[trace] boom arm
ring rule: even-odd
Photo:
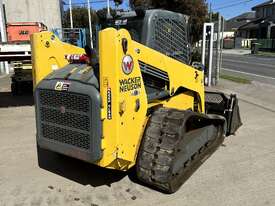
[[[65,54],[83,54],[85,53],[84,49],[65,43],[61,42],[53,33],[49,32],[41,32],[39,33],[35,33],[31,36],[32,54],[33,73],[34,87],[43,79],[52,72],[65,66],[70,63],[65,58]]]

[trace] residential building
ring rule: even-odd
[[[239,28],[240,27],[247,24],[248,23],[256,19],[254,18],[256,17],[255,12],[246,12],[242,14],[237,16],[230,19],[225,22],[225,32],[236,32]]]
[[[263,3],[256,6],[251,9],[256,12],[255,13],[255,19],[252,21],[246,24],[239,27],[237,34],[238,37],[244,38],[248,38],[269,39],[275,39],[275,0],[270,0],[268,1]]]
[[[234,38],[236,37],[236,33],[239,28],[240,27],[254,20],[255,18],[255,12],[246,12],[230,19],[225,21],[225,25],[222,39],[224,39],[224,48],[231,48],[238,47],[236,48],[242,47],[242,42],[238,38]]]

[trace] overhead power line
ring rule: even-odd
[[[227,6],[231,4],[235,3],[239,2],[237,3],[241,3],[246,0],[231,0],[231,1],[216,3],[213,5],[216,7],[220,7]]]
[[[254,0],[246,0],[236,3],[230,4],[228,5],[215,8],[212,10],[219,10],[232,7],[242,4],[247,3],[252,1]]]
[[[89,1],[90,4],[102,3],[106,3],[106,0],[95,0],[93,1]],[[87,5],[87,2],[80,2],[78,3],[72,3],[72,5]],[[69,3],[64,3],[64,5],[69,5]],[[109,0],[112,1],[114,0]]]

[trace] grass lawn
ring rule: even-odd
[[[221,74],[223,75],[219,76],[223,79],[229,80],[237,83],[247,84],[251,84],[251,81],[247,79],[239,77],[228,75]]]

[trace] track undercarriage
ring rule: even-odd
[[[160,108],[153,113],[147,126],[137,162],[137,174],[139,179],[150,185],[168,193],[172,193],[178,190],[179,188],[192,174],[222,143],[224,139],[224,121],[221,119],[212,119],[207,116],[190,111],[181,111],[172,109]]]

